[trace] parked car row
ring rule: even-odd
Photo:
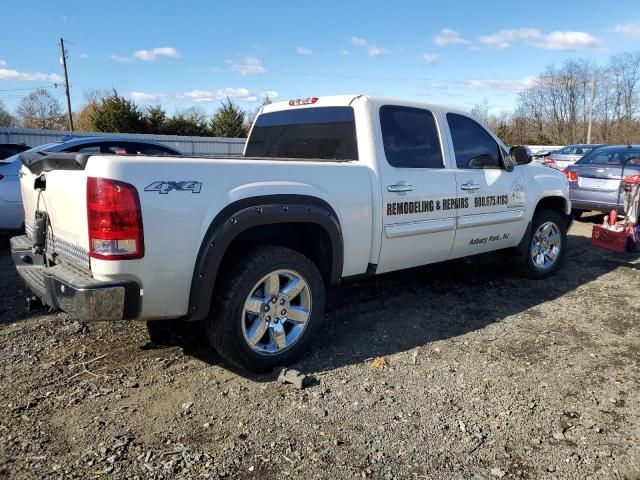
[[[592,151],[607,144],[577,144],[575,145],[569,145],[564,147],[559,150],[549,153],[544,159],[543,163],[548,166],[562,170],[573,164]]]
[[[144,140],[135,140],[104,136],[100,137],[85,137],[41,145],[30,149],[27,145],[4,144],[0,147],[0,151],[14,152],[7,158],[0,160],[0,231],[12,231],[21,229],[24,222],[24,214],[18,176],[21,164],[18,154],[23,151],[36,152],[71,152],[101,154],[127,154],[150,155],[183,155],[178,150],[156,142]]]
[[[640,175],[640,146],[627,145],[609,146],[605,144],[575,144],[566,146],[556,150],[539,150],[531,154],[532,162],[548,166],[562,171],[569,181],[573,216],[578,219],[585,211],[593,211],[607,213],[615,209],[621,214],[623,210],[623,197],[622,193],[625,185],[625,177]]]

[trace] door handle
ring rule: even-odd
[[[469,182],[471,183],[466,183],[461,185],[461,189],[467,191],[471,191],[480,189],[480,185],[476,183],[473,183]]]
[[[406,192],[413,191],[413,186],[408,184],[392,184],[387,187],[387,190],[390,192],[398,193],[402,192]]]

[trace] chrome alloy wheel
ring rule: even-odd
[[[311,314],[311,295],[309,286],[305,279],[297,272],[283,269],[272,272],[265,276],[255,284],[245,301],[242,313],[242,330],[245,341],[253,351],[262,354],[278,354],[293,346],[299,339],[305,329]]]
[[[559,258],[562,242],[561,234],[557,225],[552,222],[545,222],[539,226],[534,235],[532,241],[530,248],[530,252],[533,263],[535,267],[541,270],[547,270],[553,267]]]

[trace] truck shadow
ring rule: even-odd
[[[364,282],[353,283],[331,292],[327,307],[327,324],[312,349],[312,354],[298,363],[302,371],[322,371],[422,347],[436,341],[452,338],[476,330],[560,297],[638,257],[633,254],[618,254],[593,247],[589,238],[569,234],[569,247],[563,268],[553,277],[540,281],[524,279],[514,267],[511,259],[499,254],[489,254],[387,275]],[[628,264],[633,269],[638,265]]]
[[[402,271],[347,283],[328,290],[325,322],[319,330],[308,354],[292,367],[310,374],[321,372],[427,346],[433,342],[452,338],[480,329],[558,298],[621,266],[638,270],[637,254],[609,252],[592,246],[588,236],[568,233],[569,246],[564,266],[554,277],[541,281],[524,279],[509,257],[495,253]],[[171,339],[170,345],[181,347],[186,354],[211,364],[218,364],[258,382],[273,381],[273,375],[251,375],[231,367],[209,348],[201,331],[191,329]],[[5,294],[0,310],[1,323],[9,323],[26,317],[15,313],[22,305],[24,296],[20,296],[19,281],[8,256],[2,255],[0,259],[0,285]],[[582,220],[580,230],[590,230],[591,224],[602,222],[602,216],[590,216]]]
[[[570,233],[568,237],[569,246],[563,267],[554,277],[540,281],[524,278],[512,258],[500,253],[492,253],[388,274],[344,284],[328,291],[325,321],[311,347],[309,354],[292,367],[310,374],[317,373],[426,346],[433,342],[463,335],[558,298],[623,265],[632,269],[639,268],[630,261],[638,258],[638,254],[616,253],[591,246],[590,237]],[[211,363],[218,363],[223,361],[195,348],[183,344],[185,351]],[[602,216],[585,218],[581,231],[602,220]],[[273,375],[255,376],[231,369],[256,381],[271,381]]]

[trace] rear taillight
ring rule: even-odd
[[[556,163],[555,159],[552,157],[548,157],[544,159],[544,164],[547,165],[555,165]]]
[[[87,209],[89,236],[90,256],[97,259],[110,260],[139,259],[144,256],[144,247],[142,219],[139,197],[135,187],[127,183],[108,179],[89,177],[87,181]]]
[[[566,169],[561,172],[567,177],[568,181],[573,182],[577,182],[578,180],[578,176],[576,172],[574,171],[568,170]]]

